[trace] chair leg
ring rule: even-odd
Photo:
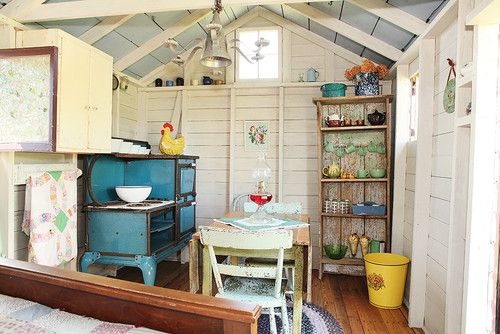
[[[270,333],[273,334],[277,334],[276,322],[274,308],[272,307],[270,308],[269,308],[270,326]]]
[[[285,334],[289,334],[289,323],[287,310],[286,303],[286,298],[283,298],[282,303],[281,309],[282,321],[282,333]]]

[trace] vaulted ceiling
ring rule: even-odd
[[[212,0],[177,0],[169,3],[165,0],[134,0],[109,1],[81,0],[3,0],[4,5],[0,13],[23,23],[30,28],[58,28],[84,40],[114,57],[116,69],[135,78],[143,78],[163,64],[169,63],[177,54],[161,45],[168,38],[174,38],[184,50],[192,47],[191,40],[206,37],[205,26],[212,18],[208,9],[212,5]],[[447,0],[354,0],[302,3],[295,0],[282,4],[277,0],[247,1],[223,0],[224,9],[220,16],[224,26],[247,15],[258,4],[270,11],[358,55],[391,66],[399,57],[423,31],[445,4]],[[189,10],[176,10],[188,6]]]

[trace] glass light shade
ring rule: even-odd
[[[258,155],[257,161],[252,173],[252,178],[254,182],[256,189],[256,193],[267,193],[267,187],[272,173],[271,169],[267,163],[265,154],[262,153]]]

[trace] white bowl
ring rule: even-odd
[[[145,153],[143,154],[149,155],[151,151],[151,149],[145,149]]]
[[[146,149],[147,151],[146,147],[143,147],[141,146],[138,153],[143,155],[146,154]]]
[[[119,153],[127,154],[129,153],[131,148],[133,144],[132,142],[124,142],[126,141],[122,142],[120,146]]]
[[[118,139],[112,138],[111,141],[111,151],[112,153],[116,153],[120,151],[120,147],[123,142],[123,139]]]
[[[117,194],[120,199],[126,202],[132,203],[141,202],[147,199],[150,194],[152,190],[152,186],[115,186],[115,190]]]

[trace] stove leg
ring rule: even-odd
[[[155,280],[156,275],[157,263],[156,259],[154,257],[144,256],[137,256],[136,255],[135,260],[138,266],[141,270],[143,275],[144,283],[147,285],[154,286]]]
[[[100,258],[100,253],[96,252],[85,252],[81,259],[81,271],[83,272],[87,272],[88,270],[89,265],[93,264],[94,262]]]

